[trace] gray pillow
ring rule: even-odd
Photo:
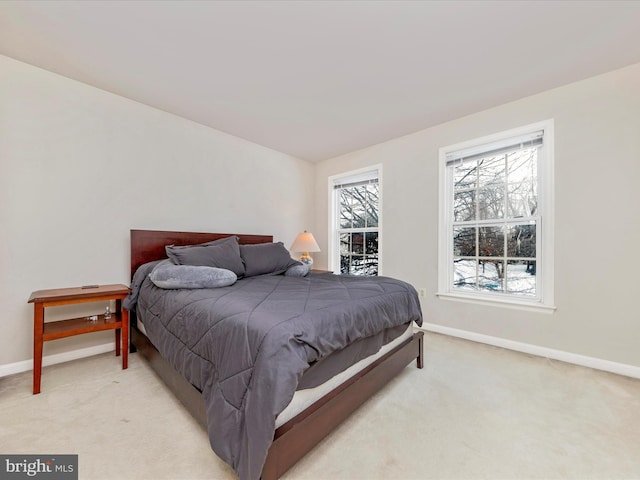
[[[185,265],[215,267],[230,270],[238,276],[244,275],[244,266],[240,254],[238,241],[237,237],[233,236],[198,245],[178,246],[166,246],[165,250],[170,260],[177,265]]]
[[[284,274],[285,276],[302,277],[307,276],[310,270],[311,265],[307,264],[299,263],[298,265],[294,265],[290,267],[286,270]]]
[[[240,254],[244,263],[245,271],[244,273],[246,277],[268,274],[274,275],[283,273],[291,267],[295,265],[300,265],[300,262],[293,260],[282,242],[266,243],[251,245],[240,245]]]
[[[228,236],[215,240],[199,244],[185,245],[176,246],[174,245],[169,245],[165,247],[165,250],[169,249],[173,252],[174,251],[179,251],[192,248],[193,247],[198,247],[216,245],[224,244],[229,243],[233,244],[234,243],[238,243],[238,237],[234,236]]]
[[[214,267],[183,265],[175,265],[167,260],[155,266],[149,275],[150,280],[159,288],[168,289],[189,289],[216,288],[231,285],[236,282],[237,278],[236,274],[229,270]]]

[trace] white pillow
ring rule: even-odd
[[[157,287],[165,289],[191,289],[214,288],[222,287],[231,285],[235,283],[237,279],[237,275],[233,272],[229,270],[215,267],[184,265],[175,265],[168,260],[159,263],[148,276]]]

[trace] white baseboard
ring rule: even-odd
[[[640,379],[640,367],[572,353],[505,339],[429,323],[424,323],[421,328],[425,330],[465,339],[538,356],[562,361],[568,363],[605,371],[617,374]]]
[[[115,346],[113,342],[109,342],[104,344],[70,351],[52,355],[43,356],[43,366],[47,366],[104,353],[110,352],[115,350]],[[0,365],[0,377],[6,376],[31,370],[33,369],[33,359],[2,365]]]

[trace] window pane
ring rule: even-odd
[[[500,155],[498,156],[485,158],[479,161],[478,165],[479,187],[481,188],[488,185],[504,185],[505,181],[505,155]]]
[[[379,184],[371,184],[367,186],[368,200],[366,208],[366,227],[378,227],[378,214]]]
[[[349,274],[357,274],[360,272],[361,268],[361,263],[362,257],[354,256],[356,255],[351,255],[350,258]]]
[[[508,154],[508,215],[514,218],[523,217],[529,217],[537,214],[537,148],[529,148]]]
[[[509,293],[527,296],[536,296],[536,261],[507,261],[507,292]]]
[[[495,227],[479,227],[479,254],[482,256],[504,256],[504,233],[502,227]]]
[[[367,275],[373,276],[377,276],[378,274],[378,256],[376,253],[376,255],[368,257],[368,264]]]
[[[362,255],[351,255],[350,275],[366,275],[366,268],[365,257]]]
[[[340,223],[340,228],[351,228],[352,224],[353,217],[352,210],[352,205],[353,201],[351,189],[346,188],[339,191],[340,199],[339,211]]]
[[[501,260],[497,260],[481,259],[479,262],[478,274],[479,288],[482,290],[497,291],[499,292],[503,290],[504,266],[504,262]]]
[[[520,224],[518,225],[512,225],[507,227],[507,247],[508,251],[507,256],[512,257],[523,257],[536,258],[536,224]]]
[[[343,274],[349,274],[350,272],[350,266],[351,264],[349,255],[340,255],[340,273]]]
[[[367,195],[366,188],[364,185],[359,187],[352,187],[352,204],[351,206],[352,210],[351,214],[353,219],[353,228],[365,228],[365,207]]]
[[[476,228],[472,227],[454,227],[454,256],[476,256]]]
[[[373,256],[377,258],[378,250],[378,232],[367,232],[365,235],[365,251],[366,255]]]
[[[454,216],[454,221],[471,221],[475,220],[475,213],[476,209],[475,202],[475,197],[476,193],[474,189],[470,191],[456,192],[454,196],[454,204],[453,208]]]
[[[343,255],[348,255],[351,250],[351,235],[348,233],[344,233],[340,234],[340,254]]]
[[[351,237],[351,241],[352,243],[351,248],[351,252],[355,254],[364,254],[364,233],[354,232]]]
[[[476,290],[477,260],[454,260],[453,271],[453,283],[454,287],[469,290]]]
[[[530,217],[536,215],[537,211],[537,195],[534,186],[526,182],[516,185],[509,185],[508,202],[508,214],[511,218]]]
[[[535,180],[537,177],[537,148],[528,148],[509,153],[507,157],[508,173],[508,182],[512,184],[517,184],[523,181]]]
[[[478,211],[479,219],[483,220],[490,219],[496,219],[503,218],[504,212],[504,185],[499,184],[480,189],[479,194],[479,206]]]
[[[459,164],[455,166],[454,175],[454,187],[456,190],[461,189],[476,188],[477,172],[477,161],[471,161],[465,163]]]

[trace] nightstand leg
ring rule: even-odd
[[[120,342],[121,336],[121,329],[115,329],[115,352],[116,356],[120,356],[120,350],[121,346]],[[122,309],[121,306],[121,300],[117,299],[115,303],[116,311],[118,313],[120,313]]]
[[[127,369],[128,367],[129,338],[129,314],[127,309],[121,309],[122,327],[122,350],[121,348],[122,355],[122,359],[123,369]]]
[[[119,329],[115,329],[115,354],[116,356],[120,356],[121,352],[121,346],[120,342],[121,338],[121,330]]]
[[[43,349],[44,309],[42,304],[36,303],[34,306],[34,341],[33,374],[33,394],[39,394],[41,389],[41,383],[42,361]]]

